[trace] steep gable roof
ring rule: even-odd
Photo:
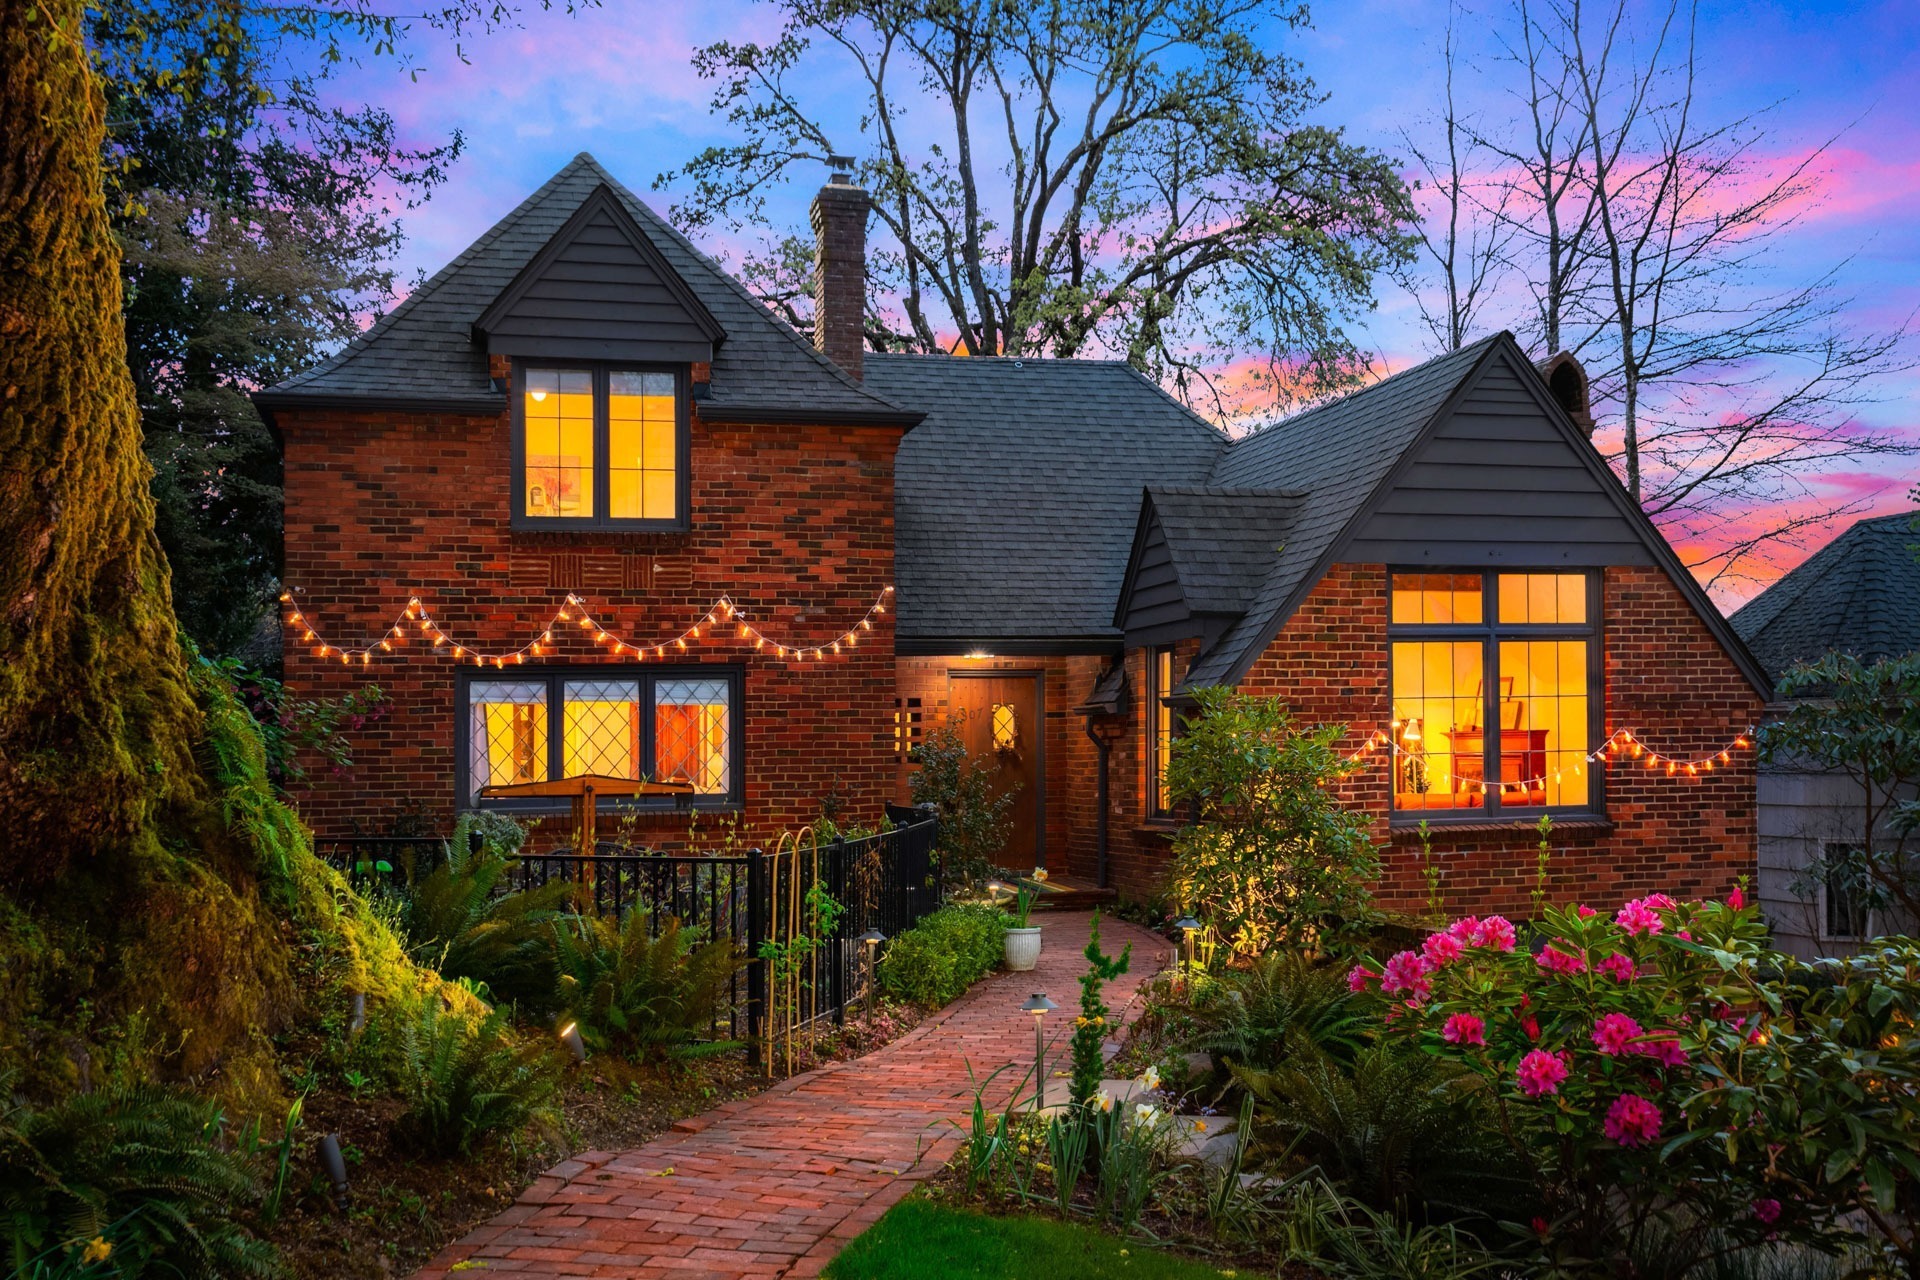
[[[1111,646],[1119,641],[1113,614],[1144,487],[1150,483],[1203,483],[1226,439],[1223,434],[1169,398],[1161,388],[1121,362],[868,354],[865,383],[889,399],[926,413],[923,423],[905,437],[896,458],[895,521],[898,643],[904,652],[1001,643]]]
[[[768,422],[799,421],[913,423],[918,417],[854,381],[751,296],[750,292],[583,152],[342,351],[314,368],[255,395],[264,410],[303,405],[413,404],[488,412],[503,411],[506,402],[490,383],[485,349],[473,339],[473,326],[598,189],[605,186],[678,279],[726,335],[714,356],[709,398],[700,402],[700,416],[713,421]]]
[[[1551,499],[1532,519],[1552,520],[1589,545],[1570,563],[1649,564],[1660,566],[1757,691],[1770,694],[1768,676],[1643,512],[1630,500],[1582,430],[1570,420],[1510,334],[1502,333],[1439,357],[1237,443],[1221,457],[1214,483],[1291,484],[1307,490],[1306,504],[1292,527],[1293,536],[1240,621],[1197,659],[1185,682],[1188,687],[1239,682],[1315,584],[1343,557],[1374,558],[1398,544],[1382,514],[1414,468],[1488,468],[1488,448],[1512,450],[1566,477],[1564,492],[1597,507],[1588,515],[1555,505],[1572,498]],[[1464,546],[1492,545],[1512,519],[1507,511],[1482,511],[1450,523],[1474,530],[1467,542],[1439,548],[1440,562],[1456,561]],[[1489,443],[1449,429],[1464,402],[1485,388],[1483,412],[1497,419],[1485,429],[1507,439]],[[1548,552],[1512,543],[1529,560]],[[1470,502],[1484,507],[1487,495],[1467,493]],[[1502,414],[1521,429],[1497,423]]]
[[[1796,664],[1838,649],[1869,661],[1920,651],[1920,560],[1914,548],[1920,541],[1915,512],[1860,520],[1732,615],[1731,625],[1775,679]]]
[[[1149,577],[1167,579],[1158,594],[1181,615],[1241,615],[1283,547],[1306,496],[1302,490],[1149,484],[1142,500],[1138,526],[1115,614],[1115,625],[1127,631],[1148,622],[1154,610],[1143,607]]]

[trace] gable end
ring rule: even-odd
[[[475,333],[490,355],[613,360],[661,363],[711,362],[724,333],[604,182],[585,201],[475,322]]]
[[[1195,620],[1179,582],[1167,536],[1150,495],[1144,495],[1133,548],[1123,579],[1114,622],[1124,634],[1128,645],[1160,643],[1197,634]]]

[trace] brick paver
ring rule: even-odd
[[[1039,968],[1031,974],[997,974],[904,1037],[869,1056],[797,1076],[760,1094],[723,1105],[632,1151],[584,1153],[554,1167],[529,1187],[515,1205],[444,1250],[417,1276],[437,1280],[465,1262],[459,1274],[722,1280],[817,1276],[829,1258],[947,1160],[959,1139],[945,1119],[962,1119],[971,1107],[968,1067],[980,1078],[1005,1065],[998,1084],[1011,1086],[1033,1061],[1033,1025],[1018,1008],[1033,991],[1045,991],[1062,1009],[1050,1017],[1052,1071],[1066,1067],[1065,1034],[1074,1010],[1090,913],[1059,913],[1034,916],[1046,932]],[[1109,1005],[1121,1011],[1145,978],[1171,961],[1173,949],[1165,940],[1120,921],[1102,921],[1103,943],[1110,953],[1132,941],[1136,957],[1128,974],[1108,987]]]

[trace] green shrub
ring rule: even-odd
[[[1198,1048],[1238,1065],[1262,1069],[1277,1067],[1295,1045],[1306,1044],[1342,1061],[1351,1061],[1361,1044],[1370,1020],[1340,969],[1316,964],[1295,952],[1277,950],[1258,958],[1246,970],[1229,970],[1203,984],[1195,1002],[1194,1018],[1201,1026]]]
[[[635,909],[619,924],[599,917],[567,916],[553,926],[558,980],[557,1001],[591,1048],[637,1057],[685,1054],[710,1027],[742,958],[732,942],[702,942],[694,931],[683,929],[677,919],[669,918],[657,937],[651,937],[648,914]]]
[[[978,904],[953,904],[931,913],[919,923],[888,942],[875,974],[882,990],[895,999],[935,1007],[951,1002],[1002,962],[1007,916],[994,907]]]
[[[217,1104],[149,1084],[79,1095],[51,1107],[37,1108],[11,1102],[12,1077],[0,1074],[0,1237],[11,1274],[167,1275],[192,1278],[282,1275],[276,1252],[234,1220],[237,1212],[260,1201],[264,1181],[259,1163],[224,1147],[222,1114]],[[82,1261],[91,1247],[97,1270]]]
[[[1474,1280],[1519,1274],[1449,1224],[1419,1225],[1349,1199],[1322,1181],[1307,1181],[1293,1190],[1284,1209],[1287,1260],[1311,1266],[1316,1273],[1337,1280]]]
[[[910,794],[914,804],[935,804],[939,817],[937,853],[945,879],[973,885],[985,879],[992,871],[992,862],[1006,843],[1009,827],[1009,813],[1016,794],[1015,789],[1000,790],[992,770],[972,761],[957,730],[942,728],[927,734],[913,755],[919,766],[910,779]]]
[[[516,1003],[531,1012],[543,1012],[550,1006],[556,978],[552,922],[573,886],[560,881],[529,891],[499,894],[510,873],[516,841],[490,830],[477,853],[471,850],[468,836],[472,819],[463,817],[448,845],[446,862],[402,892],[396,918],[411,958],[448,978],[483,985],[490,999]]]
[[[436,1155],[465,1154],[490,1135],[514,1132],[531,1123],[551,1123],[559,1066],[550,1046],[538,1042],[516,1043],[507,1025],[505,1011],[494,1010],[475,1020],[445,1010],[437,999],[428,998],[400,1031],[400,1090],[409,1107],[396,1124],[401,1136]]]

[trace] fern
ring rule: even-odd
[[[97,1238],[111,1247],[111,1267],[99,1273],[129,1276],[164,1274],[193,1278],[284,1275],[276,1252],[234,1220],[237,1212],[260,1201],[263,1185],[259,1162],[224,1147],[222,1113],[216,1104],[151,1084],[76,1096],[52,1107],[38,1108],[9,1102],[12,1076],[0,1074],[0,1240],[13,1273],[53,1275],[77,1271],[80,1251]]]
[[[573,887],[558,881],[537,889],[502,894],[513,863],[497,842],[486,840],[478,852],[471,851],[464,818],[447,849],[444,863],[415,883],[402,901],[398,919],[410,957],[449,978],[484,985],[493,1000],[514,1002],[531,1012],[545,1012],[551,1002],[555,979],[552,921]]]
[[[1279,1132],[1291,1150],[1317,1164],[1363,1202],[1382,1208],[1417,1202],[1474,1209],[1518,1196],[1525,1187],[1505,1169],[1505,1151],[1494,1142],[1497,1129],[1478,1078],[1432,1057],[1380,1045],[1364,1048],[1348,1066],[1301,1040],[1292,1046],[1283,1065],[1269,1072],[1235,1065],[1233,1075],[1253,1095],[1261,1120]]]
[[[549,1047],[538,1042],[517,1045],[508,1030],[504,1011],[494,1009],[475,1022],[445,1010],[439,1000],[430,998],[400,1030],[400,1087],[409,1107],[395,1126],[404,1139],[416,1141],[434,1155],[466,1154],[490,1135],[515,1132],[531,1124],[551,1125],[556,1116],[553,1101],[557,1087],[558,1065]]]
[[[657,937],[650,937],[650,916],[636,909],[619,924],[601,918],[578,916],[563,919],[553,926],[559,1002],[591,1047],[635,1057],[685,1056],[710,1025],[741,959],[732,942],[702,942],[671,916]]]
[[[1299,953],[1277,950],[1257,958],[1246,971],[1226,974],[1218,995],[1211,995],[1197,1012],[1205,1027],[1199,1047],[1226,1060],[1262,1069],[1278,1066],[1292,1045],[1306,1043],[1342,1061],[1351,1061],[1361,1047],[1368,1022],[1338,968],[1315,965]]]

